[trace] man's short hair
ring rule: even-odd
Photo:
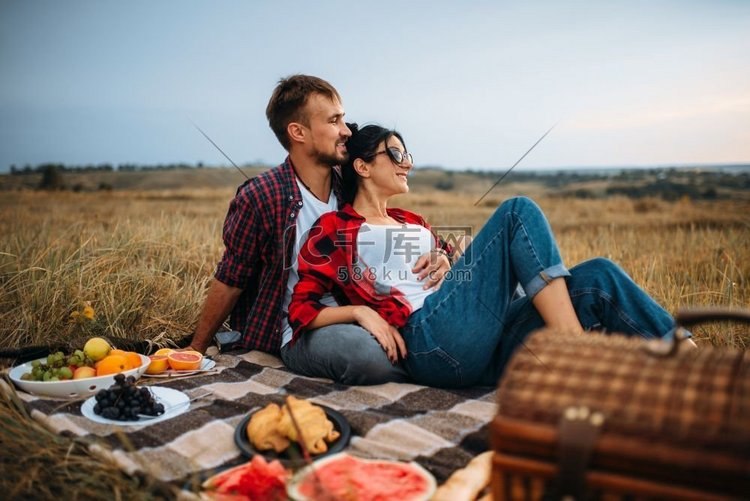
[[[309,118],[304,112],[304,107],[310,95],[317,93],[329,98],[333,101],[340,101],[340,96],[334,87],[326,81],[314,76],[302,75],[294,75],[281,79],[273,92],[266,109],[266,115],[270,126],[279,141],[286,150],[290,150],[290,142],[286,131],[289,123],[296,122],[308,125]]]

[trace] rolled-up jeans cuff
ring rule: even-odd
[[[571,276],[571,275],[567,268],[562,264],[557,264],[543,270],[535,276],[527,283],[523,287],[527,297],[531,299],[553,280],[557,278]]]

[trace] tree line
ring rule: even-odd
[[[115,166],[109,163],[78,165],[66,165],[62,163],[44,163],[33,166],[28,164],[22,167],[10,165],[10,175],[20,175],[43,174],[50,171],[62,172],[108,172],[116,170],[122,172],[187,169],[202,168],[206,167],[201,161],[196,164],[192,165],[187,163],[178,163],[147,165],[141,165],[130,163],[125,163]]]

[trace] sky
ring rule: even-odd
[[[544,1],[321,1],[66,0],[0,0],[0,170],[49,162],[72,164],[228,163],[194,127],[196,123],[237,163],[279,164],[286,154],[268,127],[264,109],[279,78],[296,73],[314,74],[331,82],[342,95],[347,120],[396,128],[402,133],[417,165],[461,169],[501,169],[510,166],[552,125],[556,128],[526,157],[519,168],[683,165],[710,163],[750,163],[750,0]]]

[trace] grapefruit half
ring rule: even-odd
[[[196,370],[200,368],[203,357],[200,353],[189,351],[187,352],[172,352],[167,355],[169,366],[174,370]]]
[[[154,375],[162,373],[168,369],[169,367],[167,356],[163,355],[152,355],[148,357],[151,360],[149,365],[146,370],[146,374]]]

